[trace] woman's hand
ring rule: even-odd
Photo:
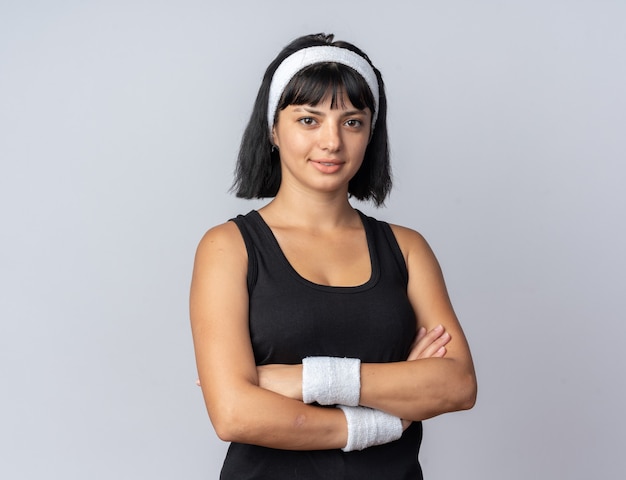
[[[302,365],[271,364],[269,365],[257,366],[257,371],[259,386],[264,389],[269,390],[289,398],[302,401]]]
[[[440,325],[427,332],[424,326],[420,328],[412,345],[407,361],[429,358],[443,358],[447,352],[445,345],[449,343],[452,337],[445,330],[443,326]]]

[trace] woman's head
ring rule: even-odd
[[[371,138],[365,153],[362,166],[349,183],[349,194],[360,200],[373,200],[377,206],[382,204],[391,187],[391,181],[386,122],[386,100],[382,78],[365,54],[351,44],[344,42],[333,42],[333,35],[318,34],[300,37],[285,47],[268,67],[259,90],[252,114],[243,136],[237,166],[234,186],[237,196],[247,198],[275,197],[281,182],[281,170],[279,152],[273,147],[271,133],[280,112],[290,105],[317,105],[330,95],[333,108],[339,108],[345,97],[356,109],[368,108],[372,115],[372,125]]]

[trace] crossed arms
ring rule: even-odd
[[[190,301],[191,322],[199,376],[207,409],[216,432],[222,440],[253,444],[282,449],[307,450],[343,448],[347,441],[347,424],[342,410],[303,404],[302,399],[302,365],[271,365],[260,367],[255,365],[248,327],[247,258],[245,246],[236,226],[230,222],[210,230],[201,241],[196,255]],[[408,294],[418,322],[418,334],[406,362],[361,364],[360,404],[389,413],[402,419],[405,428],[413,421],[423,420],[447,412],[472,408],[476,395],[476,380],[468,345],[450,303],[438,262],[424,239],[414,231],[394,226],[393,231],[403,252],[409,273]]]

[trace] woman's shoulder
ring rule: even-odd
[[[208,229],[203,236],[201,240],[201,243],[220,241],[228,241],[232,240],[239,235],[239,230],[236,224],[231,220],[222,223],[214,226]]]
[[[426,240],[420,232],[411,228],[404,226],[390,223],[389,225],[392,231],[400,244],[405,244],[407,247],[416,246],[427,244]]]
[[[430,246],[427,241],[421,233],[411,228],[395,224],[389,224],[390,227],[403,254],[408,263],[409,257],[415,258],[434,259],[434,254]]]
[[[205,232],[200,241],[197,248],[197,258],[203,258],[212,257],[218,255],[222,257],[233,257],[238,258],[245,254],[245,245],[240,231],[235,222],[229,220],[223,223],[214,226]]]
[[[368,223],[372,226],[376,225],[384,230],[390,230],[404,257],[406,261],[410,253],[421,252],[432,252],[424,236],[418,231],[408,227],[388,222],[387,221],[378,219],[360,212],[361,216],[365,218]]]

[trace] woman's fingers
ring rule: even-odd
[[[422,326],[419,330],[407,360],[415,360],[425,358],[440,358],[446,355],[445,345],[451,340],[451,336],[446,332],[443,326],[440,325],[427,332]]]
[[[442,346],[433,354],[431,358],[443,358],[447,352],[446,348]]]
[[[419,358],[434,358],[443,357],[446,352],[445,345],[449,343],[451,339],[451,336],[447,332],[443,332],[440,336],[435,339],[424,349]]]
[[[414,346],[425,337],[427,332],[425,327],[420,327],[417,333],[416,338],[414,342]]]
[[[410,352],[407,360],[417,360],[419,352],[418,349],[418,345],[426,335],[426,330],[424,327],[420,327],[415,338],[412,343]]]

